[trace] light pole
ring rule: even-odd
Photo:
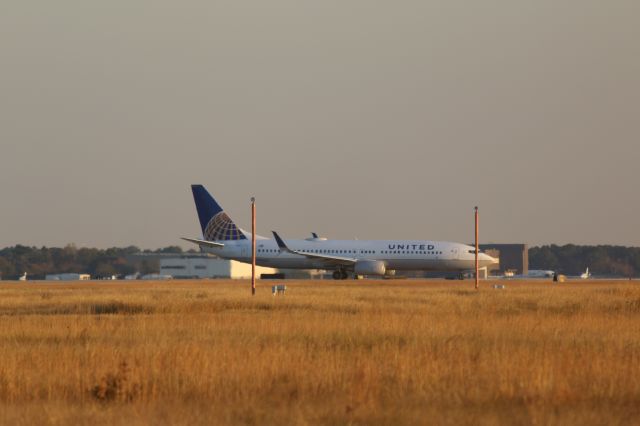
[[[479,217],[478,208],[476,205],[475,209],[475,289],[478,290],[479,288],[479,244],[478,240],[479,232]]]
[[[255,279],[256,259],[256,214],[255,197],[252,197],[251,200],[252,224],[252,251],[251,258],[252,266],[252,280],[251,278],[252,295],[255,295],[256,287]]]

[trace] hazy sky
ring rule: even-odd
[[[481,208],[481,237],[485,242],[568,243],[640,245],[640,4],[637,0],[323,1],[167,1],[149,0],[71,1],[3,0],[0,9],[0,247],[16,244],[40,245],[119,246],[131,244],[151,248],[180,243],[178,237],[200,235],[189,184],[204,183],[240,227],[250,228],[249,197],[257,196],[259,234],[278,229],[285,238],[300,238],[313,230],[331,238],[413,238],[472,241],[474,204]]]

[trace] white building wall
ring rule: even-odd
[[[235,261],[210,257],[177,257],[175,258],[160,259],[160,275],[171,275],[177,278],[183,277],[214,278],[251,278],[251,265]],[[273,273],[277,272],[274,268],[256,267],[256,274],[258,277],[263,273]]]
[[[251,264],[244,263],[235,261],[231,261],[230,264],[231,274],[231,278],[251,278],[252,273],[251,269]],[[256,266],[256,277],[260,277],[261,274],[270,274],[277,273],[279,270],[272,268]]]

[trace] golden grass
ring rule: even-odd
[[[251,297],[247,281],[182,281],[147,283],[33,284],[5,284],[0,287],[0,422],[4,424],[390,424],[636,424],[640,422],[640,282],[506,283],[507,289],[495,290],[487,283],[476,293],[471,282],[407,281],[287,282],[287,296],[271,297],[270,282],[260,282],[256,297]]]

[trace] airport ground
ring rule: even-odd
[[[203,280],[142,283],[3,283],[0,287],[0,424],[328,424],[639,424],[640,408],[640,281],[504,282],[506,289],[493,289],[491,280],[475,292],[472,281],[287,281],[287,295],[272,297],[269,282],[259,282],[256,296],[251,298],[249,282]]]

